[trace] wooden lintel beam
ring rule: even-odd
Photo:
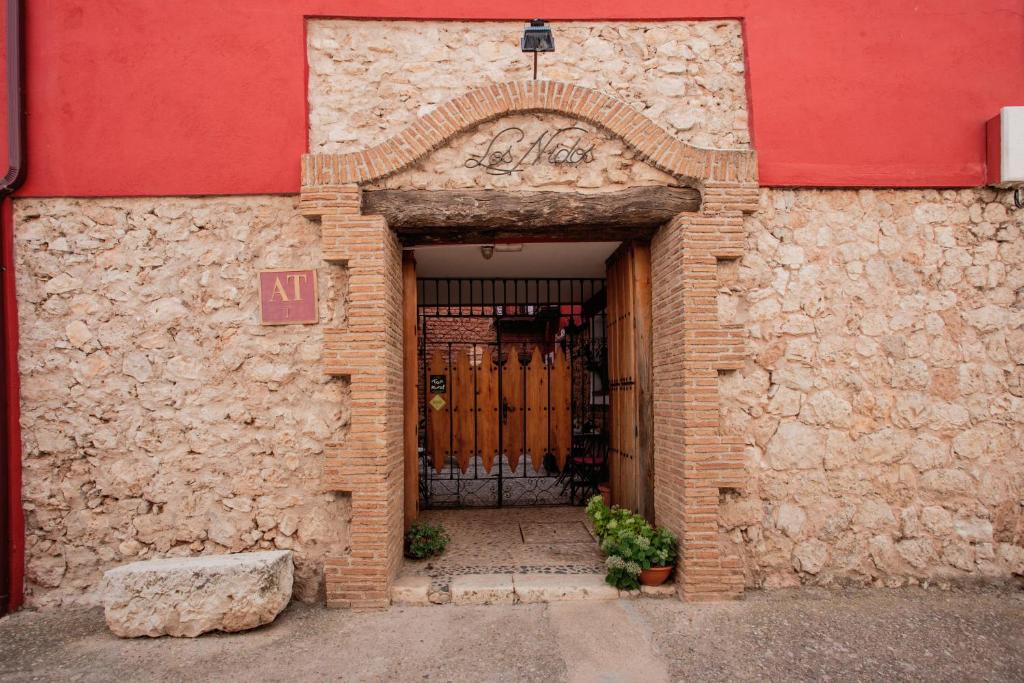
[[[399,233],[422,233],[439,228],[446,230],[463,229],[524,233],[531,231],[537,235],[551,234],[556,227],[601,225],[610,228],[627,229],[658,227],[680,213],[698,211],[700,204],[700,194],[696,189],[684,187],[648,186],[613,192],[590,193],[546,191],[466,190],[363,190],[361,212],[365,215],[383,215],[392,229]]]

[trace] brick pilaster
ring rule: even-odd
[[[327,559],[325,565],[327,604],[335,607],[372,608],[388,606],[391,581],[398,572],[402,556],[402,438],[403,430],[401,245],[382,217],[359,215],[359,188],[353,186],[318,188],[303,194],[302,205],[305,214],[320,218],[323,259],[347,267],[349,278],[347,322],[343,327],[324,329],[324,370],[331,375],[348,377],[351,384],[351,422],[343,442],[327,444],[324,471],[324,489],[352,494],[351,549],[349,556]]]
[[[757,186],[734,183],[705,185],[701,213],[679,215],[658,232],[652,244],[655,468],[655,503],[657,523],[673,529],[680,536],[682,568],[677,578],[684,600],[702,600],[738,597],[744,587],[739,559],[725,555],[719,538],[718,511],[720,489],[745,487],[744,444],[740,436],[724,433],[721,423],[718,382],[718,372],[740,368],[746,356],[745,330],[739,325],[718,319],[719,260],[740,258],[744,245],[743,212],[756,208]]]

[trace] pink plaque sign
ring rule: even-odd
[[[319,322],[317,295],[316,270],[300,270],[280,269],[259,271],[260,321],[264,325],[301,324],[313,324]]]

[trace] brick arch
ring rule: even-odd
[[[516,113],[539,112],[562,114],[599,126],[619,138],[636,152],[641,160],[687,183],[700,186],[708,182],[743,183],[757,182],[756,154],[752,151],[707,149],[694,146],[673,137],[656,123],[627,103],[593,89],[557,81],[514,81],[475,88],[446,102],[433,111],[419,117],[406,129],[379,144],[357,152],[338,154],[319,153],[303,155],[302,187],[326,186],[369,183],[400,171],[442,146],[457,135],[488,121]]]

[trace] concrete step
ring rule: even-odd
[[[676,597],[675,585],[670,583],[657,587],[643,587],[638,591],[620,591],[606,583],[602,574],[524,574],[477,574],[457,575],[452,578],[447,591],[432,591],[430,577],[407,575],[398,578],[392,586],[392,603],[398,605],[456,604],[463,605],[518,604],[589,600],[593,601],[640,597],[665,598]]]

